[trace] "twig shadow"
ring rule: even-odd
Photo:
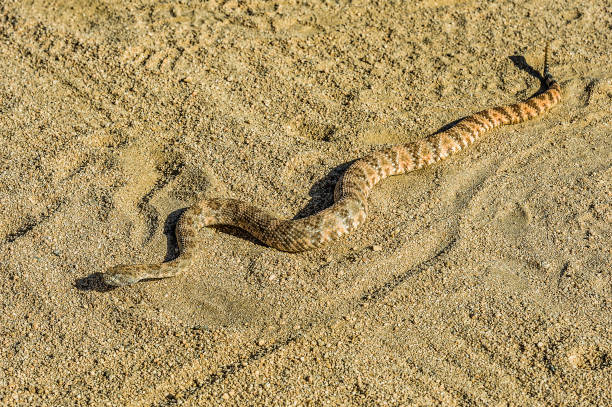
[[[509,56],[509,58],[515,66],[519,69],[524,71],[540,81],[540,87],[536,94],[546,91],[547,87],[545,83],[545,80],[541,73],[528,64],[524,56],[520,55],[512,55],[514,56]]]

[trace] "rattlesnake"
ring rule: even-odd
[[[561,98],[561,88],[548,71],[548,48],[547,44],[544,59],[543,80],[546,90],[524,102],[487,109],[460,120],[451,128],[418,141],[396,146],[371,154],[352,163],[335,187],[333,205],[313,215],[295,220],[282,220],[248,203],[230,199],[204,199],[190,207],[182,214],[175,228],[180,251],[180,256],[169,262],[147,265],[123,265],[110,268],[103,275],[103,281],[110,286],[130,285],[143,279],[171,277],[180,274],[191,265],[197,246],[196,232],[205,226],[221,224],[236,226],[245,230],[264,243],[281,251],[295,252],[313,249],[354,230],[365,221],[368,212],[367,197],[373,186],[386,177],[416,170],[436,162],[470,145],[484,132],[505,124],[516,124],[539,116],[558,103]]]

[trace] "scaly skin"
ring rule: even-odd
[[[286,220],[280,219],[248,203],[230,199],[205,199],[188,208],[181,217],[175,230],[181,253],[179,257],[169,262],[149,265],[126,265],[113,267],[103,274],[104,282],[109,285],[120,286],[132,284],[143,279],[172,277],[189,269],[198,242],[197,231],[206,226],[223,224],[237,226],[247,231],[266,244],[281,251],[296,252],[313,249],[353,231],[365,221],[368,211],[367,197],[373,186],[387,177],[413,171],[435,163],[465,148],[486,132],[502,125],[520,123],[542,115],[561,100],[561,88],[548,72],[548,45],[545,54],[544,79],[547,90],[523,102],[484,110],[463,119],[447,130],[418,141],[395,146],[372,154],[356,161],[350,166],[336,186],[334,194],[335,203],[330,207],[311,216],[296,220]]]

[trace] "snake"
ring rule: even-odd
[[[386,148],[356,160],[348,167],[334,187],[334,203],[329,207],[309,216],[298,219],[281,219],[247,202],[224,198],[202,199],[185,210],[178,220],[175,230],[180,255],[171,261],[154,264],[120,265],[109,268],[102,275],[103,282],[110,286],[127,286],[142,280],[157,279],[176,276],[190,269],[198,252],[198,232],[205,227],[216,225],[230,225],[243,229],[268,246],[286,252],[298,252],[314,249],[355,230],[366,220],[368,212],[368,194],[377,183],[388,177],[414,171],[433,164],[464,149],[476,141],[483,134],[502,125],[516,124],[536,118],[549,110],[561,101],[561,87],[548,71],[548,43],[545,48],[544,63],[541,79],[543,89],[525,101],[486,109],[461,119],[449,128],[419,140]]]

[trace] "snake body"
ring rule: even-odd
[[[449,129],[417,141],[395,146],[379,151],[355,161],[346,171],[335,187],[333,205],[313,215],[295,220],[280,219],[248,203],[232,199],[204,199],[189,207],[181,216],[175,229],[180,251],[179,257],[166,263],[137,265],[124,265],[112,267],[103,274],[103,279],[106,284],[113,286],[129,285],[144,279],[171,277],[180,274],[190,267],[196,250],[196,233],[204,227],[214,225],[233,225],[245,230],[264,243],[281,251],[296,252],[313,249],[353,231],[365,221],[368,211],[367,198],[374,185],[387,177],[417,170],[441,160],[465,148],[486,132],[502,125],[520,123],[542,115],[561,100],[561,88],[548,71],[548,49],[547,45],[543,75],[544,91],[522,102],[483,110],[462,119]]]

